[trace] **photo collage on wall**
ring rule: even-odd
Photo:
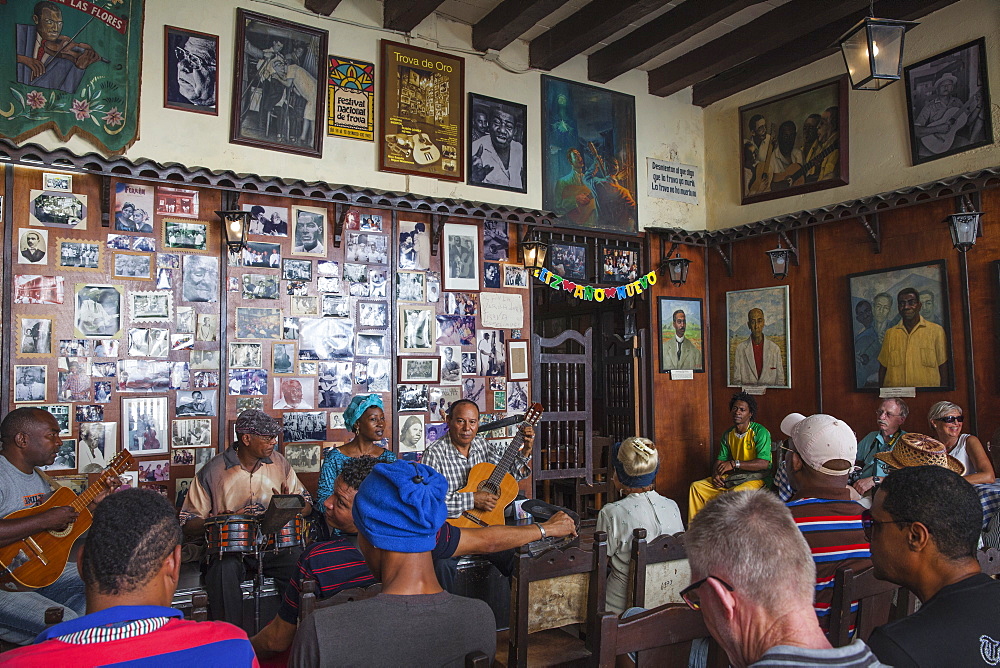
[[[106,468],[119,450],[128,450],[136,462],[122,477],[126,487],[147,486],[179,503],[177,480],[190,478],[215,454],[220,402],[219,302],[220,244],[217,223],[213,221],[218,195],[213,192],[123,181],[111,182],[109,226],[101,227],[99,207],[89,207],[101,197],[97,177],[40,172],[26,211],[14,212],[18,258],[14,270],[14,334],[13,397],[16,407],[33,406],[50,412],[60,425],[63,445],[46,471],[79,493]]]

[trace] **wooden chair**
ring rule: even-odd
[[[683,603],[679,592],[690,583],[690,569],[687,560],[683,531],[673,535],[665,534],[647,543],[647,529],[638,528],[633,531],[633,538],[630,564],[628,601],[630,607],[652,608],[669,603]]]
[[[465,668],[490,668],[491,664],[491,659],[484,653],[480,651],[475,651],[466,655],[465,660]]]
[[[312,578],[304,578],[300,585],[299,610],[298,620],[300,624],[306,617],[317,609],[335,605],[368,599],[381,592],[382,584],[376,583],[368,586],[342,590],[329,598],[321,599],[317,598],[317,581]]]
[[[711,637],[700,612],[691,609],[685,604],[672,603],[639,613],[626,619],[621,619],[613,613],[604,612],[599,619],[600,631],[595,643],[590,665],[601,668],[614,668],[617,656],[638,651],[637,666],[687,666],[691,642],[700,638]],[[728,666],[727,657],[714,640],[709,641],[708,667]]]
[[[574,502],[574,508],[581,518],[590,517],[595,517],[601,506],[609,502],[611,492],[613,488],[612,481],[611,447],[614,439],[604,436],[592,436],[592,483],[587,483],[586,479],[580,478],[575,479]],[[586,501],[593,496],[593,505],[588,505]]]
[[[507,666],[527,666],[529,634],[579,623],[586,629],[586,643],[564,634],[573,646],[562,655],[567,659],[586,656],[598,634],[598,614],[604,608],[607,565],[607,536],[605,532],[595,532],[593,546],[589,551],[574,547],[563,550],[552,550],[532,558],[524,548],[519,548],[511,586],[511,603]]]
[[[851,567],[843,566],[835,573],[833,596],[830,609],[829,630],[828,637],[833,647],[841,647],[851,642],[850,630],[852,618],[854,619],[855,637],[866,641],[875,628],[902,616],[903,612],[894,611],[893,604],[898,590],[903,591],[899,586],[890,582],[876,579],[873,566],[856,573]],[[901,596],[899,600],[903,606],[909,605],[908,601],[911,597]],[[852,604],[855,600],[858,605],[856,616],[851,613]]]
[[[200,591],[192,595],[192,599],[191,620],[200,622],[208,620],[208,596],[206,591]]]

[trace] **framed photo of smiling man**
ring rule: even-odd
[[[468,129],[469,133],[468,156],[468,184],[477,186],[526,193],[527,189],[526,134],[527,106],[473,93],[469,93],[469,106]]]

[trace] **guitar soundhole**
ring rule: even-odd
[[[70,534],[73,529],[74,523],[70,523],[66,528],[60,531],[48,530],[51,535],[57,538],[62,538]]]
[[[494,485],[488,482],[484,482],[480,487],[480,491],[484,491],[496,496],[499,496],[499,489]]]

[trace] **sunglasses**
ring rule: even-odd
[[[963,423],[965,416],[959,415],[957,416],[947,416],[934,419],[937,421],[944,423],[952,424],[957,423]]]
[[[710,575],[693,583],[681,591],[680,595],[687,605],[693,610],[699,610],[701,605],[700,596],[698,591],[701,586],[707,582],[710,578],[714,579],[724,586],[727,590],[731,592],[735,591],[734,587],[730,585],[723,580],[713,575]]]
[[[873,529],[876,525],[887,524],[912,524],[912,521],[906,520],[880,521],[875,520],[870,511],[867,509],[862,511],[861,516],[862,529],[867,540],[871,541]]]

